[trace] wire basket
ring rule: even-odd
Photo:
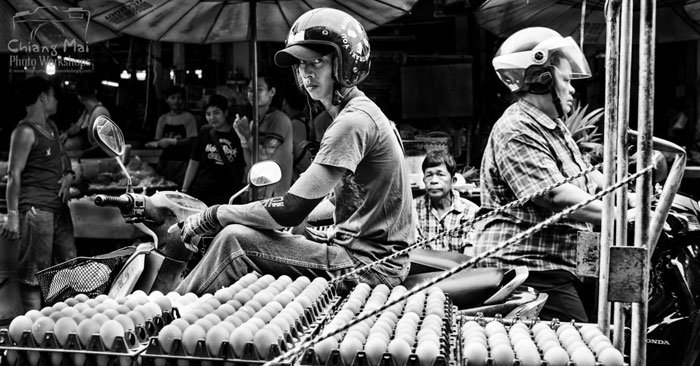
[[[135,247],[125,247],[109,253],[93,257],[78,257],[40,271],[36,274],[46,306],[49,306],[72,297],[82,292],[91,298],[107,292],[116,275],[135,249]]]

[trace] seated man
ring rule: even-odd
[[[376,105],[356,87],[369,73],[369,41],[360,23],[342,11],[324,8],[307,11],[292,25],[285,49],[276,53],[275,60],[279,66],[292,66],[299,86],[311,99],[320,101],[335,120],[325,133],[314,161],[283,197],[275,197],[242,205],[214,205],[180,223],[182,240],[187,244],[203,234],[218,233],[200,262],[175,290],[180,293],[211,293],[253,271],[279,276],[285,274],[293,278],[303,275],[328,278],[340,276],[406,248],[414,242],[414,226],[411,210],[411,191],[404,162],[402,144],[395,127]],[[276,230],[298,225],[332,190],[335,194],[334,231],[318,241]],[[404,254],[362,271],[347,280],[373,285],[384,284],[391,287],[400,284],[406,278],[409,268],[408,255]]]
[[[427,154],[422,164],[423,178],[426,194],[414,199],[414,206],[416,213],[416,219],[418,240],[429,239],[437,235],[451,230],[474,218],[478,210],[479,206],[460,196],[453,186],[457,180],[456,175],[456,162],[449,153],[442,151],[432,151]],[[439,239],[427,242],[428,247],[435,250],[448,251],[463,253],[466,246],[471,246],[473,241],[468,238],[473,235],[473,230],[469,226],[446,235]]]

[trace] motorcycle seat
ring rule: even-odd
[[[462,309],[502,302],[514,290],[524,282],[527,277],[528,272],[525,267],[519,267],[512,269],[488,268],[467,268],[435,284],[441,289],[449,294],[453,304]],[[412,288],[439,275],[445,270],[453,268],[470,259],[470,257],[459,253],[437,251],[428,249],[418,249],[410,252],[411,268],[409,275],[403,283],[406,288]]]

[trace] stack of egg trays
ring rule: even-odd
[[[432,366],[458,366],[457,361],[461,359],[459,347],[461,347],[459,332],[461,324],[458,320],[457,316],[458,312],[456,306],[452,305],[449,294],[445,293],[445,317],[443,325],[443,336],[441,340],[441,354],[437,357]],[[314,349],[310,347],[304,352],[303,356],[298,363],[299,366],[371,366],[364,351],[358,351],[350,365],[345,365],[338,349],[331,351],[325,364],[320,361],[315,353]],[[378,366],[396,366],[392,354],[388,352],[383,354]],[[407,359],[405,366],[419,366],[419,360],[417,355],[412,352]],[[346,298],[335,307],[333,315],[342,308],[342,304],[349,299]],[[332,316],[325,319],[317,333],[325,326],[332,317]]]
[[[140,354],[142,366],[180,365],[184,364],[197,365],[203,362],[221,364],[242,366],[261,365],[281,355],[291,349],[295,344],[301,344],[312,334],[316,333],[320,323],[329,316],[331,309],[335,309],[338,303],[342,300],[337,294],[334,286],[330,283],[320,297],[310,306],[305,309],[304,314],[296,320],[296,325],[290,329],[290,332],[285,332],[284,339],[278,339],[277,344],[272,344],[265,359],[259,359],[254,344],[249,342],[244,347],[243,354],[240,358],[236,357],[228,341],[223,341],[219,354],[215,355],[210,354],[204,340],[198,341],[193,355],[187,355],[179,338],[173,341],[171,352],[167,355],[163,350],[157,338],[157,334],[151,336],[147,346]]]
[[[483,316],[483,313],[477,313],[477,316],[465,315],[460,315],[457,320],[458,322],[458,330],[455,335],[460,347],[463,343],[461,328],[464,323],[471,320],[475,321],[484,326],[489,322],[494,321],[498,321],[502,323],[506,326],[510,326],[517,322],[523,322],[530,328],[539,322],[547,322],[551,329],[556,329],[561,322],[556,318],[550,321],[546,321],[535,318],[522,319],[518,317],[512,318],[505,318],[500,314],[498,314],[494,317],[487,317]],[[490,357],[487,361],[487,366],[493,366],[496,364]],[[460,354],[459,360],[461,365],[467,365],[466,360],[463,359]],[[576,323],[572,320],[571,324],[575,323],[579,327],[590,323]],[[516,359],[514,362],[514,366],[520,366],[520,361]],[[544,360],[540,366],[549,366],[549,364]],[[574,362],[569,362],[566,366],[576,366]],[[596,366],[604,366],[600,362],[596,362]]]
[[[76,333],[70,333],[64,345],[60,346],[57,341],[53,331],[47,331],[41,342],[37,343],[29,330],[23,333],[19,342],[15,344],[10,337],[7,329],[0,330],[0,351],[6,351],[6,357],[3,357],[1,366],[61,366],[78,365],[91,366],[114,365],[129,365],[136,360],[137,356],[145,350],[150,336],[156,335],[161,328],[172,321],[177,316],[177,309],[173,309],[172,313],[167,311],[142,325],[138,325],[135,330],[127,331],[124,337],[116,337],[111,349],[107,349],[98,334],[93,334],[87,346],[83,347]]]

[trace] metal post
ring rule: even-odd
[[[259,141],[258,130],[259,124],[258,117],[258,82],[257,78],[258,74],[257,36],[257,0],[250,0],[250,5],[249,26],[251,39],[250,46],[250,50],[252,63],[251,68],[252,71],[251,80],[253,91],[253,99],[252,104],[253,110],[252,114],[253,122],[253,127],[251,132],[253,137],[253,146],[251,146],[252,153],[251,155],[252,163],[256,163],[258,161]]]
[[[640,10],[639,69],[638,121],[640,134],[637,145],[638,151],[637,168],[641,169],[651,164],[652,158],[653,111],[654,103],[654,76],[655,62],[656,0],[642,0]],[[643,302],[632,304],[632,330],[630,354],[631,366],[641,366],[646,365],[646,341],[648,302],[649,266],[648,260],[643,272],[642,295]],[[652,190],[652,176],[650,171],[638,178],[636,183],[637,203],[635,233],[635,246],[649,248],[650,230],[650,213]]]
[[[626,178],[628,165],[627,148],[627,134],[629,115],[629,109],[631,74],[631,65],[633,26],[633,2],[629,0],[623,0],[622,5],[621,17],[620,50],[620,64],[618,109],[619,114],[617,123],[618,127],[617,136],[617,181]],[[627,246],[627,205],[628,197],[627,186],[622,186],[617,192],[616,201],[619,208],[616,219],[616,245]],[[624,351],[624,332],[625,322],[624,303],[614,303],[613,339],[613,345],[622,352]]]
[[[606,3],[606,28],[607,34],[606,53],[605,124],[603,170],[606,188],[615,184],[615,159],[617,132],[618,72],[619,28],[620,8],[621,0],[611,0]],[[598,326],[605,335],[609,334],[610,314],[610,306],[608,300],[609,274],[610,265],[609,260],[609,249],[613,240],[614,228],[614,195],[605,195],[603,199],[603,211],[601,227],[601,237],[599,279],[598,312]]]

